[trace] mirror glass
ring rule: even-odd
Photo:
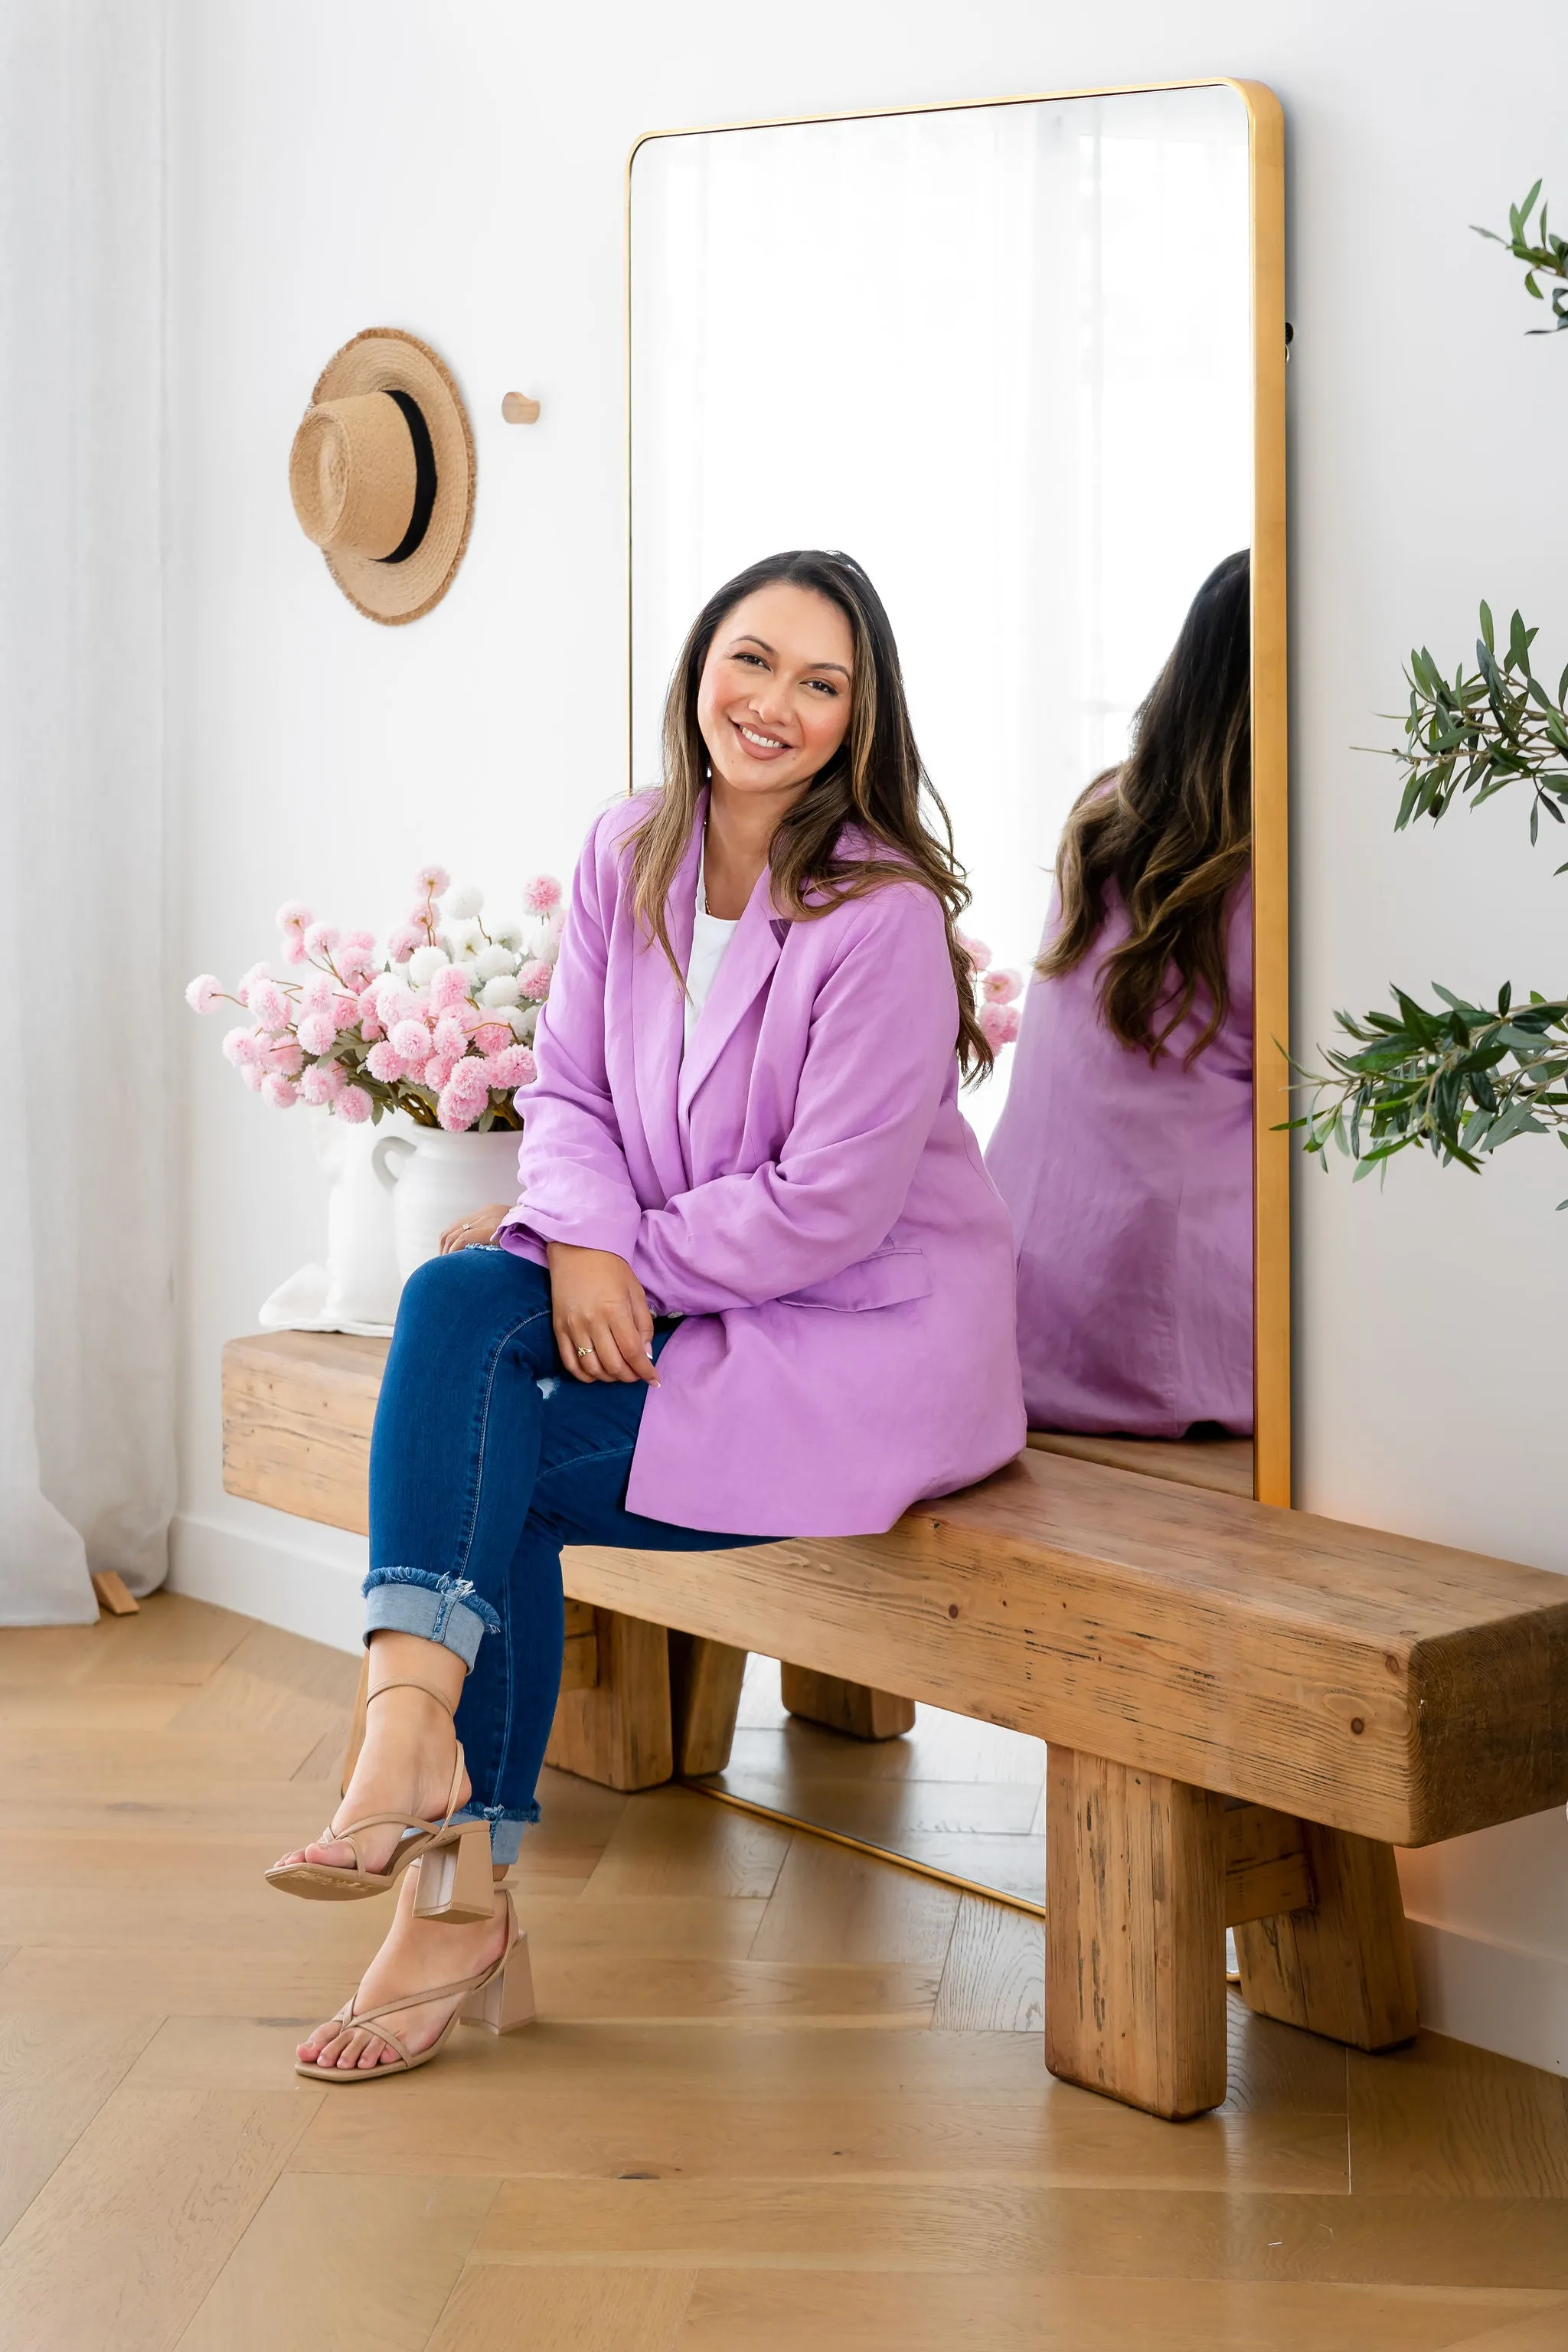
[[[1020,1231],[1020,1341],[1037,1445],[1248,1494],[1253,1491],[1252,1051],[1249,778],[1228,833],[1216,814],[1215,745],[1247,743],[1247,558],[1254,530],[1252,223],[1247,101],[1217,85],[657,136],[637,149],[631,173],[632,782],[657,780],[661,700],[684,632],[712,588],[763,554],[796,546],[844,548],[868,571],[898,635],[918,740],[973,893],[963,927],[1025,1027],[963,1104]],[[754,1672],[728,1783],[800,1818],[859,1810],[887,1844],[933,1808],[888,1795],[824,1798],[823,1737],[789,1720]],[[1117,877],[1145,910],[1124,962],[1145,1033],[1156,1037],[1174,1005],[1162,942],[1176,893],[1206,899],[1208,937],[1230,998],[1215,1034],[1189,1060],[1212,1002],[1204,992],[1155,1061],[1107,1026],[1105,961],[1133,926]],[[1150,761],[1204,770],[1134,794],[1121,833],[1083,837],[1112,876],[1076,964],[1037,978],[1035,961],[1062,927],[1053,881],[1065,829],[1087,787],[1115,802],[1136,741]],[[964,1739],[924,1723],[891,1748],[839,1740],[845,1776],[915,1786],[929,1760],[939,1840],[963,1811]],[[1038,1838],[1027,1790],[1044,1752],[1021,1741],[1012,1782],[990,1748],[973,1756],[975,1822],[1005,1812],[1007,1837]],[[1230,569],[1184,635],[1197,591],[1230,558]],[[1196,788],[1208,796],[1195,828],[1174,804]],[[982,1746],[1015,1737],[971,1726]],[[1127,866],[1140,828],[1152,846]]]

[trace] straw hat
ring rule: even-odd
[[[321,549],[332,578],[362,614],[390,626],[413,620],[429,611],[446,593],[461,561],[470,529],[475,474],[474,443],[463,402],[450,373],[433,350],[404,331],[380,328],[362,331],[335,354],[321,375],[289,454],[289,485],[294,509],[305,534]]]

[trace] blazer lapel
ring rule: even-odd
[[[771,872],[764,867],[716,973],[710,992],[694,1028],[680,1067],[678,1101],[684,1140],[692,1099],[776,965],[789,924],[774,916],[771,894]],[[695,879],[695,866],[686,919],[689,944],[691,931]]]
[[[677,1107],[684,1040],[685,992],[660,944],[638,936],[633,945],[632,992],[636,1090],[651,1159],[667,1198],[688,1188],[689,1181]],[[682,973],[689,969],[693,938],[696,880],[701,847],[705,795],[700,803],[687,849],[672,883],[665,912],[670,940]]]

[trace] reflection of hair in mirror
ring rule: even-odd
[[[1245,550],[1224,559],[1200,587],[1164,667],[1135,718],[1131,749],[1124,764],[1095,780],[1077,802],[1063,834],[1057,867],[1061,919],[1036,969],[1042,980],[1070,971],[1087,957],[1106,919],[1106,886],[1115,883],[1128,912],[1130,931],[1104,958],[1098,991],[1102,1015],[1115,1036],[1155,1059],[1203,993],[1208,1013],[1184,1058],[1191,1062],[1216,1037],[1230,1007],[1226,953],[1226,900],[1249,870],[1251,825],[1249,557]],[[1173,966],[1179,984],[1168,992]]]
[[[994,1055],[975,1017],[971,964],[955,936],[956,920],[971,898],[945,807],[925,773],[910,724],[897,647],[882,601],[863,569],[844,552],[808,550],[782,552],[753,563],[710,596],[690,629],[673,671],[663,721],[664,788],[634,836],[632,879],[637,916],[679,971],[667,928],[667,900],[690,835],[710,765],[698,719],[699,687],[711,642],[726,615],[757,590],[782,583],[816,593],[832,602],[848,620],[854,646],[850,725],[843,745],[777,826],[769,858],[775,903],[794,919],[808,919],[889,881],[917,879],[929,887],[942,905],[958,997],[957,1056],[966,1075],[988,1071]],[[846,859],[836,854],[845,826],[856,826],[889,856]],[[921,797],[928,798],[936,824],[928,824]]]

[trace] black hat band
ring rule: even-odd
[[[411,519],[402,541],[389,555],[376,560],[390,565],[403,563],[416,552],[426,535],[436,499],[437,479],[434,448],[427,424],[416,401],[405,391],[385,387],[386,395],[397,404],[407,425],[414,453],[416,475],[415,494]]]

